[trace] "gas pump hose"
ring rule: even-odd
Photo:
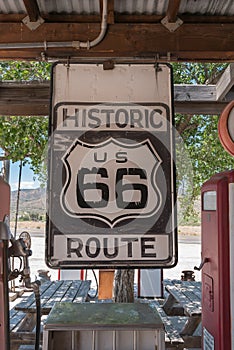
[[[41,285],[40,281],[37,280],[33,282],[31,282],[30,277],[25,279],[25,284],[26,288],[32,288],[35,296],[36,308],[36,331],[35,346],[35,350],[39,350],[40,342],[40,336],[41,318],[41,309],[40,290],[40,285]]]
[[[39,350],[40,339],[40,335],[41,319],[41,305],[40,296],[40,292],[39,288],[36,290],[34,290],[36,305],[36,333],[35,346],[35,350]]]

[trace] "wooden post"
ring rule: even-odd
[[[99,273],[99,290],[98,299],[112,299],[113,295],[113,289],[114,275],[114,271],[116,270],[110,269],[106,270],[100,270]]]

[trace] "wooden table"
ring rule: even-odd
[[[163,305],[164,311],[169,315],[176,315],[175,309],[178,309],[178,306],[183,309],[183,314],[188,317],[180,333],[181,336],[189,338],[195,342],[196,340],[194,336],[193,337],[194,333],[201,322],[202,311],[201,298],[202,300],[201,282],[193,281],[169,280],[164,280],[164,285],[165,289],[168,293],[167,299]],[[200,339],[197,340],[200,342]]]
[[[62,280],[60,281],[49,281],[42,284],[40,288],[41,300],[41,313],[44,315],[48,315],[55,303],[60,302],[71,302],[75,303],[82,302],[86,301],[90,287],[91,281],[72,280]],[[36,306],[34,294],[32,293],[29,297],[23,298],[21,302],[15,306],[15,309],[19,311],[23,311],[27,313],[36,313]]]
[[[63,280],[59,281],[49,281],[42,284],[40,288],[41,300],[41,315],[48,315],[52,308],[57,303],[65,303],[69,302],[76,303],[80,303],[86,301],[91,281],[72,280]],[[36,309],[34,292],[27,297],[22,298],[22,301],[18,303],[10,313],[11,337],[11,349],[18,349],[19,344],[30,344],[35,342]],[[47,316],[43,316],[44,319]]]

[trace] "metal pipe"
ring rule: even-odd
[[[113,330],[113,337],[112,341],[113,339],[113,344],[112,349],[115,350],[116,350],[116,332],[117,331]]]
[[[46,41],[38,43],[8,43],[0,44],[0,49],[4,50],[17,49],[33,49],[40,48],[46,51],[48,47],[49,48],[60,48],[73,47],[78,49],[81,48],[85,48],[90,49],[90,48],[95,46],[101,42],[105,36],[106,35],[107,27],[107,6],[108,0],[103,0],[103,8],[102,15],[101,30],[99,34],[94,40],[85,42],[79,41],[57,42],[48,42]]]
[[[95,337],[96,332],[94,329],[92,332],[92,350],[95,350],[96,346],[95,342],[96,340],[96,335]]]

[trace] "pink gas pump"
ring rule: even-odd
[[[9,215],[10,211],[10,186],[4,180],[2,176],[0,176],[0,328],[1,350],[10,350],[9,331],[9,308],[8,285],[8,243],[10,239],[10,234],[4,221],[6,220]]]
[[[214,175],[211,179],[204,183],[202,187],[202,262],[200,266],[202,269],[202,317],[203,341],[203,350],[234,350],[234,169]]]

